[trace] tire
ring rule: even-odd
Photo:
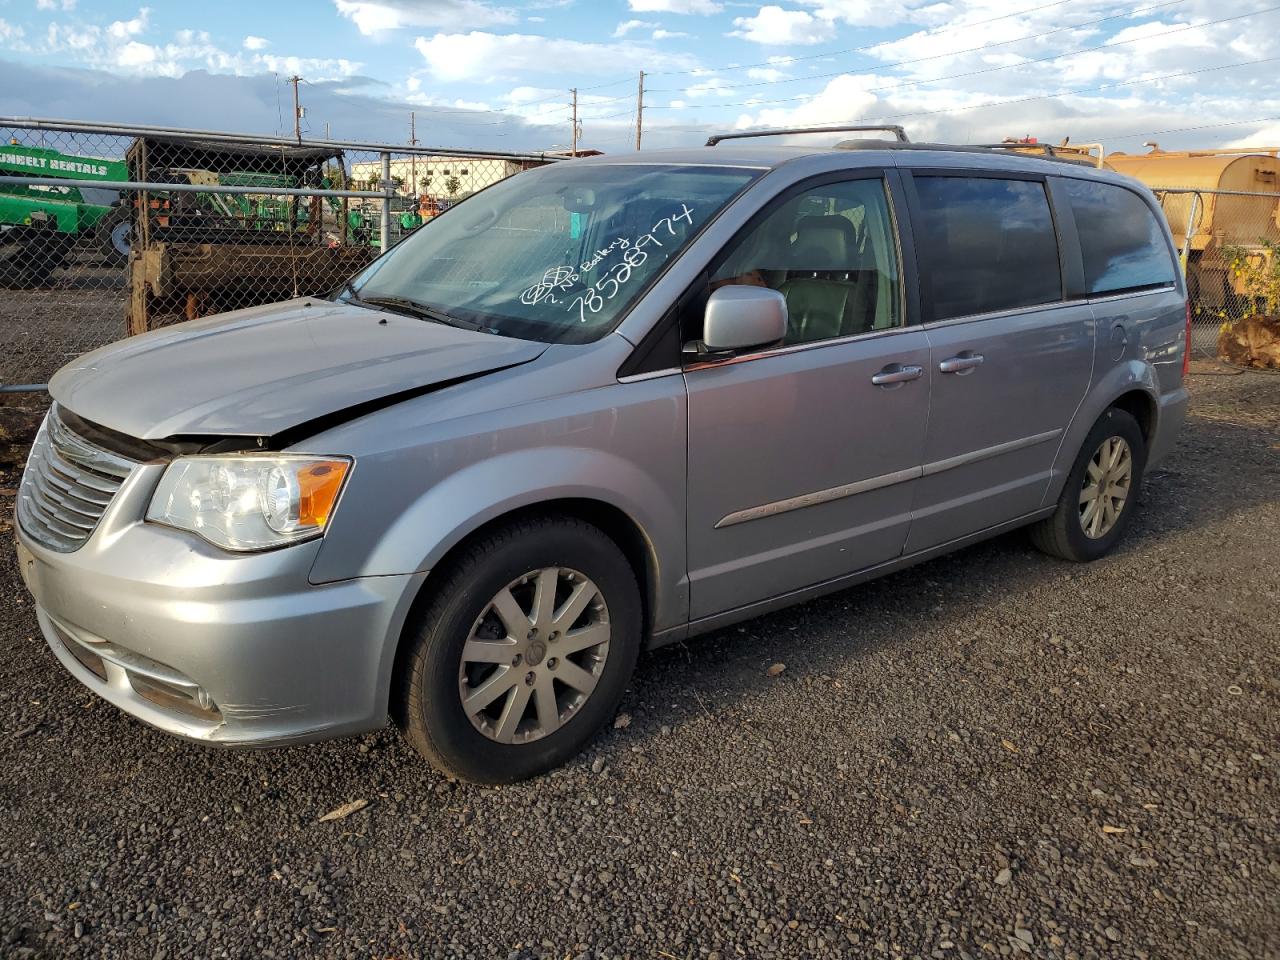
[[[132,239],[132,225],[129,208],[117,207],[101,221],[98,228],[99,244],[103,259],[110,265],[122,265],[128,260]]]
[[[407,628],[398,666],[392,714],[411,746],[450,777],[482,784],[510,783],[540,774],[572,758],[616,712],[635,665],[642,641],[642,607],[635,575],[619,547],[599,529],[574,517],[548,516],[518,521],[478,538],[443,569],[428,602]],[[539,590],[555,581],[555,600],[547,609],[562,614],[561,622],[537,615]],[[607,638],[605,645],[573,650],[585,638]],[[579,615],[569,597],[586,597],[596,590]],[[474,707],[496,688],[504,691],[480,710]],[[501,597],[516,601],[518,612],[505,602],[500,617],[496,603]],[[588,694],[564,682],[566,677],[582,687],[595,680]]]
[[[51,228],[32,228],[21,229],[7,236],[3,261],[0,265],[0,280],[8,287],[20,289],[33,289],[49,285],[53,272],[63,266],[72,243],[72,238]]]
[[[1141,486],[1147,453],[1142,432],[1134,416],[1114,406],[1103,413],[1086,438],[1069,474],[1054,514],[1030,528],[1032,543],[1042,552],[1059,558],[1076,562],[1091,562],[1109,553],[1121,539],[1132,520]],[[1087,512],[1090,505],[1083,499],[1090,488],[1098,489],[1093,476],[1100,471],[1105,481],[1108,477],[1103,444],[1111,444],[1109,450],[1115,450],[1120,443],[1129,451],[1128,484],[1122,483],[1122,461],[1117,462],[1109,481],[1101,489],[1125,494],[1117,509],[1115,498],[1100,498],[1092,513]],[[1102,502],[1110,499],[1114,518],[1109,526],[1105,525],[1106,513]],[[1095,463],[1096,455],[1105,458],[1102,464]],[[1095,528],[1091,534],[1086,526]]]

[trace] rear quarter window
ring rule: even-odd
[[[1175,278],[1175,266],[1161,225],[1148,204],[1134,191],[1112,184],[1071,179],[1063,179],[1063,191],[1069,200],[1080,241],[1086,289],[1091,294],[1107,294],[1171,284]]]
[[[1062,291],[1058,247],[1051,211],[1044,184],[1038,181],[969,176],[932,176],[917,174],[913,177],[918,203],[913,220],[921,262],[922,280],[931,295],[933,321],[1061,301]]]

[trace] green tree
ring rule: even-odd
[[[450,197],[456,196],[461,186],[460,180],[455,176],[450,176],[445,182],[445,188]]]

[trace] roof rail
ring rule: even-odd
[[[836,126],[827,126],[792,128],[780,128],[714,135],[708,138],[705,145],[709,147],[714,146],[724,140],[754,138],[784,135],[848,132],[889,132],[894,134],[897,142],[902,143],[910,142],[903,128],[897,125],[854,126],[838,125]]]

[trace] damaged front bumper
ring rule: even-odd
[[[38,620],[46,641],[63,665],[83,684],[124,711],[166,732],[208,743],[264,746],[320,739],[375,729],[385,723],[391,667],[402,622],[420,575],[361,578],[316,586],[307,580],[320,541],[257,554],[230,555],[173,529],[139,521],[153,485],[148,466],[130,476],[83,548],[62,554],[36,545],[18,528],[18,560],[23,578],[36,601]]]

